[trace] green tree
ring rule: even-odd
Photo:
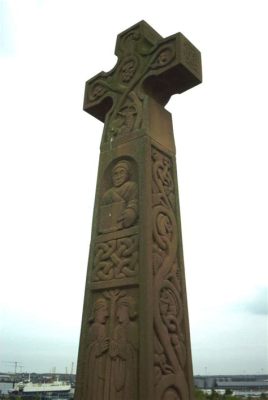
[[[207,400],[207,396],[206,395],[202,390],[195,388],[194,397],[195,400]]]

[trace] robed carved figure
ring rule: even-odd
[[[130,227],[136,221],[138,213],[138,194],[137,183],[131,180],[131,166],[129,161],[123,159],[123,160],[118,161],[112,169],[112,178],[113,186],[105,192],[101,199],[100,222],[100,231],[104,233]]]
[[[101,72],[86,83],[84,103],[84,110],[104,122],[92,231],[79,351],[75,400],[191,400],[193,395],[193,379],[185,278],[181,235],[174,140],[171,115],[164,107],[171,95],[183,92],[201,83],[201,53],[180,33],[164,39],[145,22],[142,21],[118,35],[115,53],[118,57],[117,65],[108,73]]]

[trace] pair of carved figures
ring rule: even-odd
[[[114,290],[110,290],[105,292],[103,297],[96,299],[89,322],[90,324],[88,348],[87,349],[87,375],[90,379],[86,379],[87,385],[84,400],[135,400],[137,387],[137,352],[138,344],[137,325],[135,321],[137,317],[135,301],[133,297],[125,295],[124,291]]]

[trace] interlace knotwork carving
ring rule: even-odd
[[[125,237],[95,244],[95,254],[93,266],[92,277],[92,282],[103,281],[107,281],[113,279],[118,279],[136,276],[138,271],[138,235]]]
[[[154,360],[156,392],[160,388],[161,393],[169,387],[170,383],[170,376],[173,375],[180,378],[185,391],[187,391],[187,387],[184,369],[186,362],[186,351],[181,286],[179,269],[178,264],[178,237],[175,206],[175,199],[173,175],[171,158],[152,146],[152,148],[153,208],[153,256],[154,290],[155,302],[154,306],[155,356],[155,362]]]

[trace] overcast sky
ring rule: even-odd
[[[177,160],[194,372],[198,374],[268,373],[268,328],[267,324],[268,208],[267,172],[268,168],[267,77],[268,65],[267,42],[268,32],[266,0],[183,0],[161,2],[138,0],[134,1],[0,0],[0,169],[1,173],[0,220],[0,264],[1,268],[0,305],[0,372],[14,368],[5,361],[20,361],[23,371],[49,371],[55,366],[60,373],[70,369],[73,360],[76,365],[98,161],[102,124],[82,111],[84,82],[102,70],[109,71],[115,64],[114,47],[117,34],[141,20],[145,20],[164,37],[181,31],[202,52],[204,83],[181,95],[173,96],[166,108],[172,112],[177,150]]]

